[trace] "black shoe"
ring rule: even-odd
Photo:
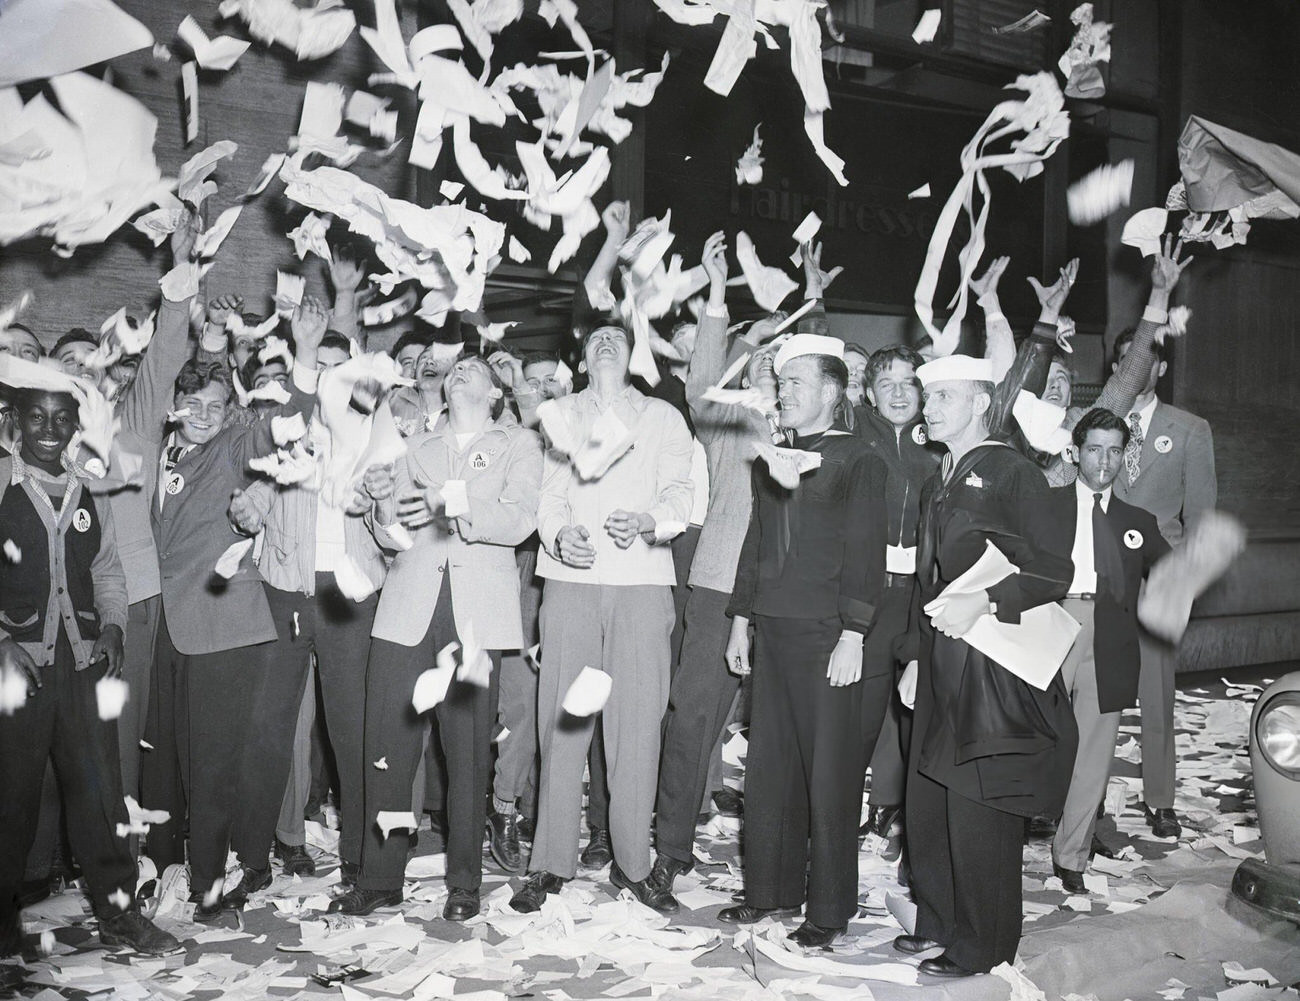
[[[531,842],[535,836],[536,828],[536,817],[520,815],[518,823],[518,835],[521,840]]]
[[[899,935],[892,942],[894,950],[907,954],[912,955],[943,947],[941,942],[914,935]]]
[[[654,881],[653,874],[639,881],[631,881],[615,862],[611,866],[610,881],[615,888],[628,889],[639,902],[661,914],[676,914],[679,910],[679,903],[667,888],[661,886]]]
[[[355,886],[359,872],[359,864],[345,861],[341,861],[340,866],[340,884],[349,889]]]
[[[801,947],[810,949],[827,947],[839,936],[844,933],[846,927],[834,928],[824,928],[806,920],[796,929],[786,937]]]
[[[520,888],[510,900],[510,907],[519,913],[530,913],[538,911],[549,894],[559,892],[563,887],[565,880],[551,873],[543,871],[529,874]]]
[[[1083,879],[1083,872],[1064,868],[1053,861],[1053,874],[1061,880],[1063,887],[1067,892],[1075,894],[1086,893],[1087,889]]]
[[[443,918],[449,921],[462,922],[477,915],[480,911],[480,896],[478,891],[451,887],[447,901],[444,907]]]
[[[1152,809],[1146,806],[1145,810],[1147,822],[1156,838],[1178,838],[1182,832],[1181,824],[1173,808],[1160,808]]]
[[[1027,837],[1033,840],[1040,840],[1053,837],[1057,829],[1057,822],[1054,818],[1042,815],[1036,815],[1029,820],[1027,826]]]
[[[137,910],[132,909],[98,920],[99,935],[103,944],[110,947],[127,946],[139,953],[151,956],[163,956],[178,952],[182,949],[180,942],[172,935],[160,929]]]
[[[923,973],[933,976],[947,978],[960,978],[974,975],[974,971],[965,969],[944,955],[924,960],[920,964],[919,969]]]
[[[518,813],[502,814],[493,811],[488,813],[487,820],[490,853],[497,864],[510,873],[519,873],[522,861],[519,839],[519,817]]]
[[[402,889],[388,891],[363,889],[355,886],[329,903],[328,912],[360,916],[368,915],[378,908],[400,905],[403,901]]]
[[[662,854],[658,854],[651,871],[649,879],[670,894],[673,892],[673,886],[676,876],[691,871],[694,863],[685,863]]]
[[[190,903],[196,904],[192,919],[195,923],[210,924],[219,920],[226,906],[222,894],[218,893],[208,899],[208,894],[198,891],[192,891],[188,899]]]
[[[269,865],[265,868],[259,869],[252,869],[245,865],[240,882],[231,892],[225,895],[225,905],[229,908],[238,908],[243,906],[247,901],[250,895],[268,887],[274,878]]]
[[[593,829],[588,844],[582,851],[579,858],[580,864],[584,869],[595,870],[600,869],[611,863],[613,856],[608,831],[604,829]]]
[[[315,875],[316,871],[315,863],[303,845],[288,845],[276,838],[273,855],[281,862],[283,870],[286,875],[311,876]]]
[[[1091,851],[1093,855],[1099,855],[1106,858],[1115,859],[1119,857],[1118,852],[1106,845],[1098,836],[1094,835],[1091,844]]]
[[[782,920],[797,916],[802,908],[760,908],[745,904],[735,906],[722,909],[717,916],[718,921],[728,924],[754,924],[769,916],[778,920]]]
[[[738,817],[742,815],[743,807],[743,795],[729,787],[724,788],[713,793],[711,798],[713,806],[720,815],[731,817]]]

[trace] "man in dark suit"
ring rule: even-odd
[[[1152,514],[1112,496],[1112,485],[1120,471],[1130,435],[1126,422],[1109,411],[1098,407],[1086,413],[1071,432],[1077,453],[1078,477],[1074,484],[1051,490],[1053,513],[1063,541],[1072,540],[1073,579],[1063,606],[1083,627],[1060,670],[1071,698],[1080,737],[1069,790],[1053,844],[1053,868],[1068,892],[1085,893],[1083,874],[1090,853],[1098,806],[1105,792],[1122,709],[1135,705],[1140,665],[1137,601],[1142,579],[1158,559],[1170,551]]]

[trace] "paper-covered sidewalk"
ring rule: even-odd
[[[891,950],[906,891],[897,881],[896,865],[881,858],[882,841],[871,835],[860,853],[859,914],[831,952],[794,952],[785,938],[798,919],[739,930],[719,924],[716,914],[742,886],[737,820],[715,814],[699,827],[696,870],[676,880],[682,911],[671,921],[616,893],[605,870],[581,875],[534,915],[518,915],[507,906],[512,890],[505,875],[485,860],[482,914],[463,926],[442,921],[444,855],[428,853],[427,819],[419,832],[424,845],[409,864],[404,906],[359,919],[324,914],[337,878],[337,830],[309,822],[307,838],[322,875],[310,879],[277,877],[268,891],[254,895],[238,927],[232,914],[224,926],[206,927],[186,921],[183,894],[174,890],[158,921],[184,941],[188,951],[162,960],[100,949],[84,898],[73,890],[56,895],[24,912],[29,958],[0,964],[0,991],[23,982],[22,995],[46,1001],[93,996],[126,1000],[204,998],[452,998],[473,1001],[612,997],[773,1001],[780,998],[855,999],[1152,999],[1236,1001],[1296,995],[1279,989],[1300,980],[1300,937],[1294,927],[1262,917],[1229,898],[1228,887],[1238,858],[1261,854],[1244,740],[1256,687],[1216,684],[1180,693],[1177,708],[1180,759],[1178,808],[1185,830],[1178,842],[1153,840],[1142,816],[1137,713],[1125,713],[1101,837],[1121,858],[1098,858],[1087,875],[1088,895],[1069,896],[1052,875],[1049,844],[1035,840],[1025,848],[1025,932],[1017,970],[945,983],[916,975],[917,960]],[[742,785],[746,738],[737,732],[723,745],[729,785]],[[1274,987],[1256,987],[1255,978],[1276,980]]]

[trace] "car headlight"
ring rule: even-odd
[[[1280,694],[1263,707],[1259,714],[1256,724],[1257,739],[1263,756],[1270,766],[1291,779],[1300,779],[1300,695],[1292,692]]]

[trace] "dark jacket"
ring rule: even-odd
[[[738,566],[728,615],[840,620],[843,628],[867,634],[873,623],[885,578],[884,496],[886,472],[882,463],[859,439],[847,433],[831,430],[824,434],[796,440],[793,447],[822,454],[822,466],[804,475],[795,491],[786,490],[769,477],[766,463],[760,459],[753,464],[753,507]]]
[[[1103,563],[1099,553],[1096,563],[1099,579],[1094,615],[1094,653],[1099,709],[1101,713],[1116,712],[1136,705],[1140,662],[1137,605],[1141,582],[1154,564],[1170,550],[1152,514],[1121,500],[1112,493],[1106,509],[1106,521],[1110,526],[1119,552],[1123,575],[1120,600],[1116,601],[1103,578]],[[1075,484],[1050,490],[1054,528],[1058,533],[1058,545],[1072,551],[1078,516]]]
[[[886,479],[887,541],[889,545],[907,547],[916,546],[922,488],[938,467],[943,450],[928,442],[923,421],[918,418],[905,428],[897,428],[880,415],[874,407],[863,405],[854,409],[855,424],[854,431],[884,463],[887,471]]]
[[[913,613],[919,664],[911,766],[964,797],[1019,815],[1058,814],[1067,791],[1077,743],[1077,730],[1067,693],[1058,675],[1046,692],[1037,690],[958,639],[935,633],[921,609],[977,561],[990,541],[1020,570],[989,590],[1000,620],[1016,624],[1023,611],[1064,597],[1073,574],[1068,549],[1052,526],[1047,485],[1037,467],[1009,446],[987,443],[966,454],[946,480],[939,473],[927,482],[923,495],[918,557],[918,593]]]

